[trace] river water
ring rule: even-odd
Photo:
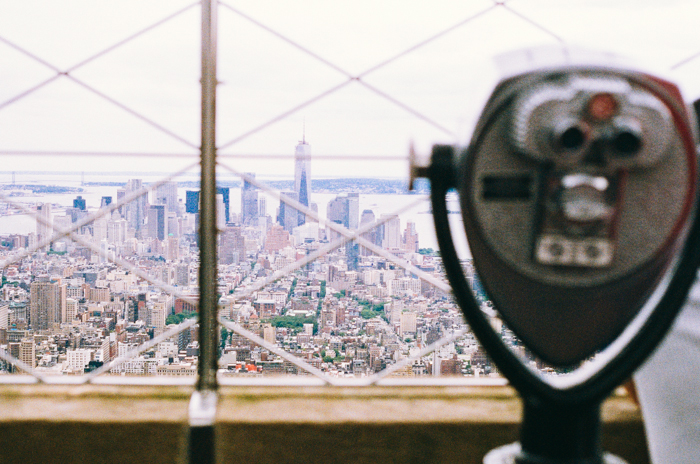
[[[422,195],[396,194],[359,194],[359,211],[361,215],[364,210],[372,210],[377,218],[384,214],[391,214],[423,198],[417,205],[399,214],[402,232],[405,228],[408,221],[414,222],[419,236],[419,247],[438,249],[432,217],[429,197]],[[12,200],[30,208],[35,207],[37,203],[51,203],[54,214],[63,215],[66,208],[72,207],[74,199],[79,195],[86,200],[87,210],[94,211],[99,207],[102,196],[111,196],[115,202],[119,186],[86,186],[80,187],[80,183],[75,181],[62,181],[53,183],[65,187],[82,188],[81,192],[63,193],[54,193],[35,195],[25,189],[22,196],[13,196]],[[36,223],[30,215],[18,214],[5,214],[0,216],[0,235],[36,233]],[[451,226],[459,240],[455,240],[461,256],[468,256],[468,248],[462,233],[456,233],[462,230],[461,214],[449,214]],[[327,203],[338,195],[334,193],[311,193],[311,201],[318,205],[319,216],[326,218]],[[240,213],[240,189],[233,187],[230,191],[230,211],[236,213]],[[274,218],[280,201],[266,195],[266,213]],[[459,208],[457,199],[450,197],[448,204],[449,210],[457,212]],[[187,188],[178,188],[178,197],[184,204]],[[9,194],[7,185],[4,194]],[[0,208],[5,208],[5,204],[0,204]],[[144,178],[144,182],[150,181]]]

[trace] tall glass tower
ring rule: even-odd
[[[257,219],[259,215],[258,200],[258,194],[257,187],[245,180],[244,179],[241,191],[241,217],[240,221],[241,225],[257,225]],[[255,178],[255,173],[245,173],[250,177]]]
[[[298,194],[298,201],[305,206],[308,207],[310,203],[310,188],[311,178],[310,174],[311,152],[311,146],[305,142],[305,135],[300,143],[296,146],[295,153],[295,175],[294,192]],[[298,225],[303,225],[306,221],[306,216],[300,213],[298,216]]]
[[[143,194],[126,205],[125,206],[125,215],[129,227],[137,231],[137,237],[141,237],[138,233],[143,227],[147,213],[148,198],[146,194]],[[131,179],[127,182],[125,190],[127,195],[133,192],[141,190],[143,186],[141,179]]]

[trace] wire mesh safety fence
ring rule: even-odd
[[[228,255],[219,261],[219,311],[220,381],[225,383],[273,374],[307,374],[331,385],[340,383],[375,384],[392,375],[415,377],[439,370],[439,356],[428,356],[441,348],[445,369],[464,378],[468,329],[448,299],[450,288],[439,272],[439,256],[415,257],[417,242],[377,240],[377,232],[401,234],[396,221],[410,211],[426,208],[426,197],[415,195],[390,207],[377,219],[359,220],[360,191],[352,226],[319,213],[311,207],[317,194],[302,200],[263,178],[289,168],[295,158],[268,146],[254,148],[261,137],[276,138],[281,123],[299,127],[299,118],[309,112],[320,118],[348,109],[345,93],[362,89],[364,97],[385,105],[376,110],[401,124],[408,120],[429,129],[418,134],[429,143],[446,136],[451,143],[460,139],[459,124],[420,99],[412,99],[399,82],[395,88],[383,86],[393,65],[403,74],[419,53],[435,54],[434,45],[457,33],[476,28],[488,17],[507,25],[514,21],[543,41],[567,43],[566,34],[540,19],[541,2],[512,2],[486,1],[444,21],[427,35],[409,34],[395,50],[374,62],[344,65],[345,55],[327,56],[315,50],[322,45],[298,39],[268,23],[260,11],[256,15],[234,1],[220,2],[220,19],[253,29],[313,63],[313,73],[330,75],[302,91],[282,89],[292,97],[248,117],[225,92],[217,101],[227,127],[218,146],[220,186],[233,179],[228,195],[249,189],[305,222],[317,235],[289,247],[293,229],[266,219],[244,224],[245,199],[237,221],[219,222],[219,245]],[[0,353],[6,370],[29,374],[38,382],[92,382],[119,374],[119,378],[150,374],[194,379],[197,349],[194,317],[166,326],[166,313],[199,306],[200,294],[189,274],[198,267],[196,239],[186,241],[181,210],[145,209],[139,199],[151,194],[160,207],[160,189],[180,180],[186,183],[199,164],[192,164],[200,148],[188,130],[180,131],[133,103],[100,88],[99,81],[80,76],[80,71],[116,53],[138,54],[131,45],[172,23],[189,18],[197,11],[200,2],[165,8],[150,22],[65,67],[0,31],[0,45],[50,73],[0,98],[0,115],[64,81],[170,140],[161,148],[149,143],[138,149],[74,148],[0,142],[0,156],[12,160],[13,182],[0,194],[9,222],[14,215],[33,218],[37,233],[8,235],[1,262],[6,282],[26,274],[25,291],[6,288],[4,296],[19,304],[5,306],[4,349]],[[154,177],[147,186],[131,185],[117,200],[91,212],[72,212],[76,220],[55,220],[50,213],[21,199],[13,174],[27,172],[26,160],[48,160],[46,165],[80,173],[87,161],[96,162],[102,173],[127,171],[133,176],[147,159],[152,171],[173,173]],[[327,143],[324,154],[309,157],[321,166],[340,166],[331,175],[341,175],[345,166],[359,163],[376,175],[407,169],[407,157],[399,149],[339,143],[338,152]],[[82,295],[70,311],[50,271],[62,268],[61,280],[74,279],[68,271],[94,264],[124,278],[102,303],[118,303],[114,309],[91,299],[89,284],[81,283]],[[225,89],[235,89],[246,63],[242,58],[238,69],[224,66],[220,78]],[[35,282],[56,285],[59,302],[44,302]],[[676,70],[693,64],[698,55],[690,52],[665,66]],[[234,43],[221,40],[222,55],[227,46],[248,58],[238,47],[256,49],[239,36]],[[154,225],[166,223],[170,212],[177,232],[168,238]],[[273,228],[287,246],[276,250],[262,243],[274,238]],[[186,277],[175,286],[171,271],[179,264]],[[54,318],[40,328],[36,316],[52,310]],[[438,75],[455,71],[448,67],[433,74],[436,88],[445,83]],[[137,309],[147,312],[149,321],[137,325]],[[121,228],[122,239],[103,231],[108,227]],[[167,246],[176,248],[164,265],[162,257]],[[351,116],[372,121],[373,110]],[[347,204],[354,200],[328,194],[327,204],[340,198]],[[313,113],[313,108],[329,104],[330,112]],[[153,301],[139,300],[138,294],[153,294]],[[296,287],[299,281],[309,288],[305,294]],[[406,132],[397,135],[408,146]],[[136,215],[137,229],[128,223]],[[73,168],[60,164],[70,158]],[[286,329],[272,324],[294,324]],[[4,382],[18,376],[2,376]],[[63,374],[82,372],[78,377]],[[476,368],[476,351],[471,358]]]

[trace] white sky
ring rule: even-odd
[[[448,28],[482,12],[480,16],[387,65],[363,76],[362,80],[447,129],[442,131],[354,81],[332,94],[221,150],[221,154],[287,154],[290,160],[222,159],[232,167],[264,175],[291,176],[294,145],[301,139],[303,125],[314,155],[340,157],[339,161],[315,160],[311,171],[315,177],[340,176],[404,177],[408,170],[405,158],[411,140],[426,155],[434,143],[464,142],[494,82],[488,59],[495,54],[526,46],[564,42],[618,52],[644,61],[680,83],[688,98],[700,97],[700,58],[672,70],[673,66],[700,51],[700,1],[511,0],[503,8],[490,0],[428,1],[228,0],[219,7],[218,142],[222,146],[329,89],[345,83],[349,77],[287,43],[228,8],[236,9],[325,59],[354,76]],[[169,136],[63,76],[3,108],[3,103],[53,76],[57,72],[9,46],[6,40],[63,71],[192,3],[186,0],[76,1],[0,0],[0,79],[0,170],[129,171],[171,171],[195,161],[199,142],[200,13],[198,5],[128,43],[70,72],[74,77],[150,119],[183,140]],[[193,158],[32,156],[13,154],[21,151],[170,153],[193,154]],[[397,162],[357,160],[351,156],[396,156]]]

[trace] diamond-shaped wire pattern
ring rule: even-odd
[[[274,182],[256,180],[268,175],[280,174],[275,160],[292,162],[292,156],[255,152],[248,143],[274,133],[280,124],[293,122],[305,112],[324,105],[341,110],[362,91],[361,98],[385,104],[379,111],[396,114],[429,128],[429,142],[447,136],[452,143],[460,138],[448,119],[428,108],[420,99],[412,99],[396,81],[393,88],[384,86],[394,67],[402,74],[415,56],[430,63],[437,43],[479,28],[485,19],[494,17],[519,24],[540,40],[566,42],[566,34],[549,29],[539,18],[542,3],[535,2],[532,14],[528,14],[527,1],[512,7],[508,1],[484,2],[481,8],[473,8],[420,38],[413,36],[408,42],[370,65],[344,64],[342,54],[328,57],[274,26],[232,1],[221,2],[221,17],[248,28],[267,40],[283,44],[304,59],[324,70],[313,71],[327,79],[296,97],[296,91],[284,92],[291,98],[259,117],[252,110],[250,120],[225,98],[218,99],[226,122],[242,122],[233,136],[226,131],[218,150],[239,149],[239,153],[222,153],[219,162],[220,184],[230,183],[233,187],[220,189],[228,203],[225,215],[229,217],[230,193],[250,189],[270,200],[279,201],[281,211],[294,212],[294,218],[304,217],[304,224],[313,224],[317,240],[321,229],[326,241],[309,240],[305,247],[266,250],[261,242],[273,240],[276,236],[289,240],[289,230],[266,223],[265,231],[245,224],[245,199],[241,200],[241,211],[237,227],[220,222],[220,248],[236,254],[221,258],[220,281],[221,370],[220,378],[224,382],[282,373],[309,374],[328,384],[348,382],[344,377],[354,376],[358,385],[374,384],[389,376],[426,374],[428,364],[433,371],[438,369],[438,356],[428,359],[429,354],[448,346],[443,363],[448,371],[462,375],[461,347],[453,344],[468,335],[468,327],[456,318],[457,308],[445,300],[451,291],[439,271],[439,259],[434,257],[437,269],[420,268],[420,259],[410,256],[417,246],[407,229],[403,244],[409,248],[400,251],[387,249],[377,239],[377,231],[400,232],[398,218],[411,209],[426,207],[426,197],[417,195],[403,206],[396,206],[379,218],[360,223],[356,216],[352,226],[319,214],[311,207],[315,198],[300,198],[273,186]],[[24,301],[23,316],[43,314],[37,305],[42,291],[33,292],[33,282],[52,284],[50,279],[38,278],[38,271],[52,271],[50,253],[64,253],[52,248],[57,242],[83,249],[85,255],[99,262],[109,262],[133,284],[160,294],[154,302],[124,299],[120,310],[104,310],[106,306],[75,303],[82,315],[70,313],[64,299],[51,333],[49,323],[38,329],[36,319],[28,325],[19,317],[21,304],[5,306],[5,322],[0,308],[0,330],[5,329],[4,349],[0,349],[0,356],[5,368],[30,375],[39,382],[94,382],[99,376],[147,374],[176,375],[192,380],[196,372],[185,360],[196,360],[196,344],[188,345],[186,358],[177,363],[182,347],[173,348],[180,337],[189,342],[197,319],[180,319],[179,323],[165,326],[165,315],[173,310],[197,309],[199,298],[196,289],[190,289],[190,272],[198,266],[195,259],[176,268],[186,274],[177,286],[172,285],[172,273],[166,276],[155,266],[146,266],[139,262],[138,251],[110,245],[106,232],[99,232],[109,223],[110,227],[150,193],[156,200],[150,221],[153,225],[168,220],[166,208],[158,209],[160,190],[177,179],[184,179],[197,169],[197,164],[191,164],[199,147],[191,139],[191,134],[172,129],[168,118],[153,117],[149,112],[102,89],[100,81],[80,76],[81,71],[117,53],[136,54],[134,44],[196,11],[197,1],[170,12],[164,11],[154,20],[69,66],[60,66],[19,40],[0,34],[0,43],[16,59],[49,72],[48,78],[40,76],[26,86],[0,98],[0,115],[34,99],[41,99],[41,94],[61,84],[73,84],[72,89],[95,98],[128,119],[150,129],[168,141],[135,150],[54,147],[31,149],[0,146],[0,156],[46,158],[54,165],[56,159],[97,159],[102,172],[110,172],[114,160],[125,166],[133,166],[127,159],[157,159],[159,171],[174,169],[163,162],[179,160],[173,173],[141,186],[126,189],[122,197],[90,213],[75,213],[72,221],[55,221],[45,203],[35,207],[16,197],[17,189],[13,190],[15,171],[7,193],[0,193],[6,214],[22,215],[35,219],[37,234],[31,240],[14,237],[16,244],[7,245],[0,258],[5,280],[9,282],[21,268],[31,272],[30,292],[6,291],[4,296]],[[103,339],[102,345],[86,356],[95,358],[94,352],[100,351],[99,363],[92,365],[93,370],[77,379],[50,375],[57,369],[35,368],[41,349],[46,351],[44,358],[55,363],[61,359],[51,353],[75,354],[80,343],[75,337],[76,332],[84,338]],[[330,153],[312,156],[314,162],[342,165],[346,162],[373,164],[385,162],[406,165],[406,156],[381,150],[374,152],[365,148],[352,155],[343,149],[337,154]],[[392,280],[410,287],[408,291],[395,293],[420,295],[433,287],[434,302],[408,303],[416,307],[402,317],[400,298],[391,298]],[[356,271],[359,254],[374,266],[383,265],[382,273],[375,267],[365,267],[366,281],[375,281],[380,274],[386,281],[372,284],[374,294],[355,285],[363,274]],[[130,306],[148,312],[152,328],[126,325]],[[172,241],[158,235],[157,226],[146,232],[161,240],[151,240],[151,247],[158,248],[165,243],[177,248],[183,243],[174,236]],[[305,312],[313,316],[293,320],[297,328],[277,329],[271,324],[284,322],[284,316]],[[77,328],[76,316],[82,317],[83,329],[91,325],[89,312],[102,312],[102,322],[85,331]],[[344,334],[339,321],[347,318],[354,332],[373,332],[373,337]],[[221,55],[228,53],[227,48],[246,47],[244,41],[221,41]],[[230,79],[234,88],[241,70],[233,69],[233,75],[219,75],[225,90]],[[303,278],[310,294],[297,298],[296,281]],[[320,261],[327,278],[317,285],[319,272],[308,270]],[[693,54],[671,66],[674,70],[685,66],[700,55]],[[320,295],[334,285],[347,287],[338,290],[338,297]],[[416,312],[421,313],[425,332],[416,331]],[[75,355],[70,360],[87,367],[86,358]],[[439,87],[445,74],[437,70],[435,88]],[[84,284],[83,294],[86,298],[95,285]],[[285,281],[284,291],[269,289],[281,281]],[[104,325],[104,313],[113,313],[114,320]],[[128,338],[129,329],[148,336]],[[222,278],[232,269],[236,283]],[[75,346],[72,350],[54,346],[66,342]],[[260,296],[281,298],[273,305]],[[443,325],[427,323],[430,317],[443,321]],[[182,219],[175,216],[174,223],[183,231]],[[254,241],[254,260],[246,257]],[[348,196],[327,199],[349,203]],[[344,278],[331,279],[330,272],[339,272]],[[357,119],[372,119],[372,114],[358,114]],[[17,308],[11,321],[7,312],[10,307]],[[20,327],[18,331],[8,330],[10,321]],[[128,243],[144,248],[135,237]],[[362,298],[348,298],[351,292],[358,292]],[[176,148],[185,146],[187,153],[176,153]],[[157,353],[156,358],[143,357],[143,353]],[[307,324],[302,331],[296,323],[302,320]],[[480,353],[472,353],[473,364]],[[35,296],[35,302],[25,300],[31,295]],[[158,252],[149,252],[157,261]],[[335,320],[325,319],[332,312]],[[233,346],[234,334],[239,343]],[[64,274],[72,266],[65,265]]]

